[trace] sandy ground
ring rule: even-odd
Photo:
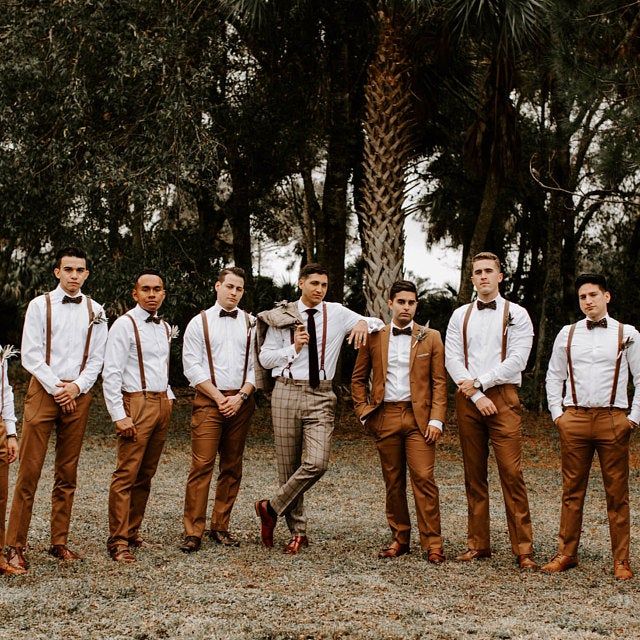
[[[284,556],[279,549],[287,540],[286,525],[278,523],[275,550],[261,549],[253,500],[268,496],[276,487],[275,459],[266,412],[260,414],[247,446],[243,486],[232,518],[233,532],[243,541],[240,549],[222,549],[206,540],[200,553],[184,556],[177,547],[181,539],[181,515],[189,457],[187,398],[177,406],[168,443],[155,479],[144,528],[146,538],[159,546],[137,552],[137,564],[118,566],[106,555],[108,485],[114,462],[114,442],[103,405],[96,401],[82,456],[70,544],[87,556],[83,562],[65,565],[47,556],[52,467],[49,455],[40,484],[30,536],[32,569],[26,577],[0,579],[0,639],[68,639],[85,638],[149,640],[163,638],[303,639],[308,638],[532,638],[548,640],[570,638],[640,638],[639,579],[622,584],[613,581],[604,493],[596,464],[587,501],[579,567],[562,575],[522,574],[515,568],[507,537],[503,506],[495,467],[491,467],[493,559],[463,565],[450,561],[438,568],[423,560],[415,531],[412,554],[393,561],[378,561],[376,553],[389,537],[384,514],[384,489],[373,441],[360,435],[348,413],[340,418],[329,472],[306,496],[311,546],[297,557]],[[538,560],[545,560],[554,554],[559,514],[560,482],[557,441],[544,418],[526,415],[526,470]],[[440,446],[437,466],[446,554],[450,557],[466,547],[466,508],[461,460],[454,424]],[[637,437],[633,450],[632,514],[640,507]],[[632,540],[638,546],[638,525],[633,525]]]

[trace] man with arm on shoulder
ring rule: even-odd
[[[139,531],[144,516],[153,478],[163,449],[170,420],[174,396],[169,385],[169,364],[172,333],[170,325],[157,314],[165,298],[164,279],[157,270],[147,269],[141,272],[135,280],[132,296],[137,305],[115,321],[109,332],[106,349],[103,374],[103,391],[107,408],[115,425],[117,440],[117,458],[109,493],[109,536],[106,549],[115,562],[131,563],[136,560],[130,550],[146,545]]]
[[[587,316],[575,324],[565,326],[556,337],[548,367],[546,387],[549,410],[560,435],[563,486],[558,553],[542,570],[547,573],[561,572],[578,565],[577,553],[582,529],[583,508],[593,456],[597,450],[605,490],[614,567],[614,577],[622,581],[634,576],[629,563],[630,532],[629,485],[629,442],[632,429],[636,427],[640,419],[640,333],[632,326],[623,324],[609,316],[608,307],[611,297],[605,277],[599,274],[582,274],[577,278],[575,286],[581,311]],[[627,393],[629,370],[633,376],[634,394],[630,411]]]
[[[15,487],[7,532],[7,559],[10,564],[27,568],[28,563],[24,555],[32,515],[33,503],[52,430],[56,433],[54,480],[52,499],[50,555],[62,560],[72,561],[82,558],[67,546],[71,513],[76,485],[78,462],[92,398],[91,390],[102,368],[107,331],[103,307],[81,292],[81,288],[89,275],[86,253],[75,247],[67,247],[57,252],[54,273],[59,284],[56,289],[32,300],[27,309],[24,324],[21,349],[22,365],[32,375],[25,398],[20,463]]]
[[[406,474],[408,465],[413,491],[421,545],[428,562],[439,564],[445,561],[440,522],[439,493],[434,477],[436,443],[441,435],[446,414],[447,394],[443,344],[438,331],[421,326],[413,321],[417,308],[417,290],[414,282],[398,281],[391,286],[388,303],[392,313],[391,323],[378,332],[371,335],[367,343],[360,348],[353,373],[351,387],[355,413],[375,438],[386,487],[386,514],[393,538],[390,544],[380,551],[378,558],[395,558],[409,552],[411,527],[406,492]],[[371,390],[367,387],[372,373]]]
[[[280,488],[272,498],[257,501],[254,506],[261,521],[261,536],[264,546],[273,548],[273,533],[279,516],[285,516],[292,537],[283,552],[292,556],[308,545],[303,496],[324,474],[328,466],[336,400],[332,384],[341,347],[345,337],[357,349],[366,343],[368,332],[381,329],[384,323],[374,318],[364,318],[338,303],[324,302],[328,287],[328,270],[320,264],[310,263],[301,269],[298,282],[302,294],[298,301],[281,305],[273,310],[259,314],[259,319],[269,325],[260,352],[260,363],[266,369],[271,369],[275,384],[271,400],[272,414]]]
[[[455,558],[462,562],[491,557],[488,476],[489,442],[494,451],[502,487],[512,550],[519,568],[529,570],[539,568],[533,559],[532,531],[527,492],[523,476],[522,456],[521,408],[518,391],[533,341],[533,327],[526,309],[499,296],[499,284],[503,278],[499,259],[494,253],[484,252],[473,257],[471,279],[479,296],[476,301],[456,309],[449,322],[445,341],[446,367],[458,390],[455,395],[456,413],[463,458],[468,509],[468,549]]]

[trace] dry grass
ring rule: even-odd
[[[200,552],[186,557],[176,549],[181,537],[181,511],[189,458],[187,397],[178,405],[169,441],[155,480],[145,525],[145,536],[160,547],[139,552],[136,565],[117,566],[106,555],[108,485],[114,461],[114,443],[103,405],[96,403],[81,462],[70,543],[85,553],[85,562],[65,566],[47,556],[51,464],[49,457],[40,485],[31,532],[31,571],[27,577],[0,580],[0,638],[51,639],[262,638],[479,638],[640,638],[637,581],[619,585],[612,577],[604,494],[598,471],[594,469],[586,511],[580,567],[563,575],[520,574],[515,568],[508,543],[502,501],[494,468],[492,472],[493,559],[468,566],[449,562],[438,568],[423,560],[414,534],[414,553],[391,562],[378,562],[375,554],[388,535],[384,514],[384,490],[373,442],[361,436],[351,416],[340,418],[329,472],[307,496],[311,547],[296,558],[260,548],[252,501],[275,490],[275,459],[265,411],[258,417],[247,448],[243,486],[231,523],[244,544],[238,549],[224,550],[206,542]],[[557,442],[545,419],[526,416],[526,469],[538,559],[554,554],[559,512],[560,484]],[[461,461],[454,424],[440,447],[437,468],[446,551],[450,556],[465,546],[466,509]],[[632,471],[632,510],[639,508],[638,467]],[[277,544],[286,543],[286,527],[280,523],[276,531]],[[633,541],[638,539],[638,526],[633,526]]]

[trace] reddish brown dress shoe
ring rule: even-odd
[[[615,579],[620,580],[627,580],[631,579],[634,575],[632,571],[628,560],[615,560],[614,563],[614,575]]]
[[[569,556],[557,553],[551,561],[541,567],[541,570],[546,573],[559,573],[575,567],[579,564],[576,556]]]
[[[393,541],[386,547],[381,550],[378,554],[379,559],[395,558],[410,553],[410,545],[405,543],[400,543],[396,541]]]
[[[309,542],[307,536],[301,535],[294,535],[286,546],[283,548],[283,554],[294,555],[298,554],[301,548],[305,548],[309,546]]]
[[[129,547],[121,546],[119,547],[115,547],[109,551],[111,557],[113,561],[121,563],[132,563],[136,562],[135,556],[131,552]]]
[[[14,566],[8,563],[4,557],[0,555],[0,575],[14,576],[17,575],[23,575],[27,573],[26,569],[18,566]]]
[[[274,547],[273,536],[274,531],[277,521],[277,517],[273,517],[268,510],[268,500],[260,500],[255,503],[255,510],[261,522],[261,537],[262,543],[265,547],[270,548]]]
[[[530,570],[535,571],[539,569],[539,565],[534,561],[532,554],[522,554],[517,556],[516,562],[519,568],[525,570]]]
[[[71,550],[65,545],[51,545],[48,551],[50,555],[58,559],[68,561],[72,561],[83,560],[82,556]]]
[[[217,544],[224,546],[231,547],[240,547],[240,542],[227,531],[216,530],[212,530],[208,532],[208,537]]]
[[[444,563],[446,559],[442,548],[434,548],[426,552],[427,559],[429,563],[436,564],[440,564]]]
[[[460,554],[456,557],[456,561],[463,562],[468,562],[474,560],[487,558],[491,557],[491,549],[467,549],[466,551]]]
[[[7,547],[6,556],[6,560],[9,565],[15,568],[18,568],[26,570],[29,568],[29,563],[24,555],[24,549],[20,547]]]
[[[196,536],[186,536],[183,542],[179,548],[183,553],[193,553],[199,551],[201,544],[201,539]]]

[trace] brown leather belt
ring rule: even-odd
[[[384,401],[384,406],[393,407],[409,408],[413,406],[411,401]]]

